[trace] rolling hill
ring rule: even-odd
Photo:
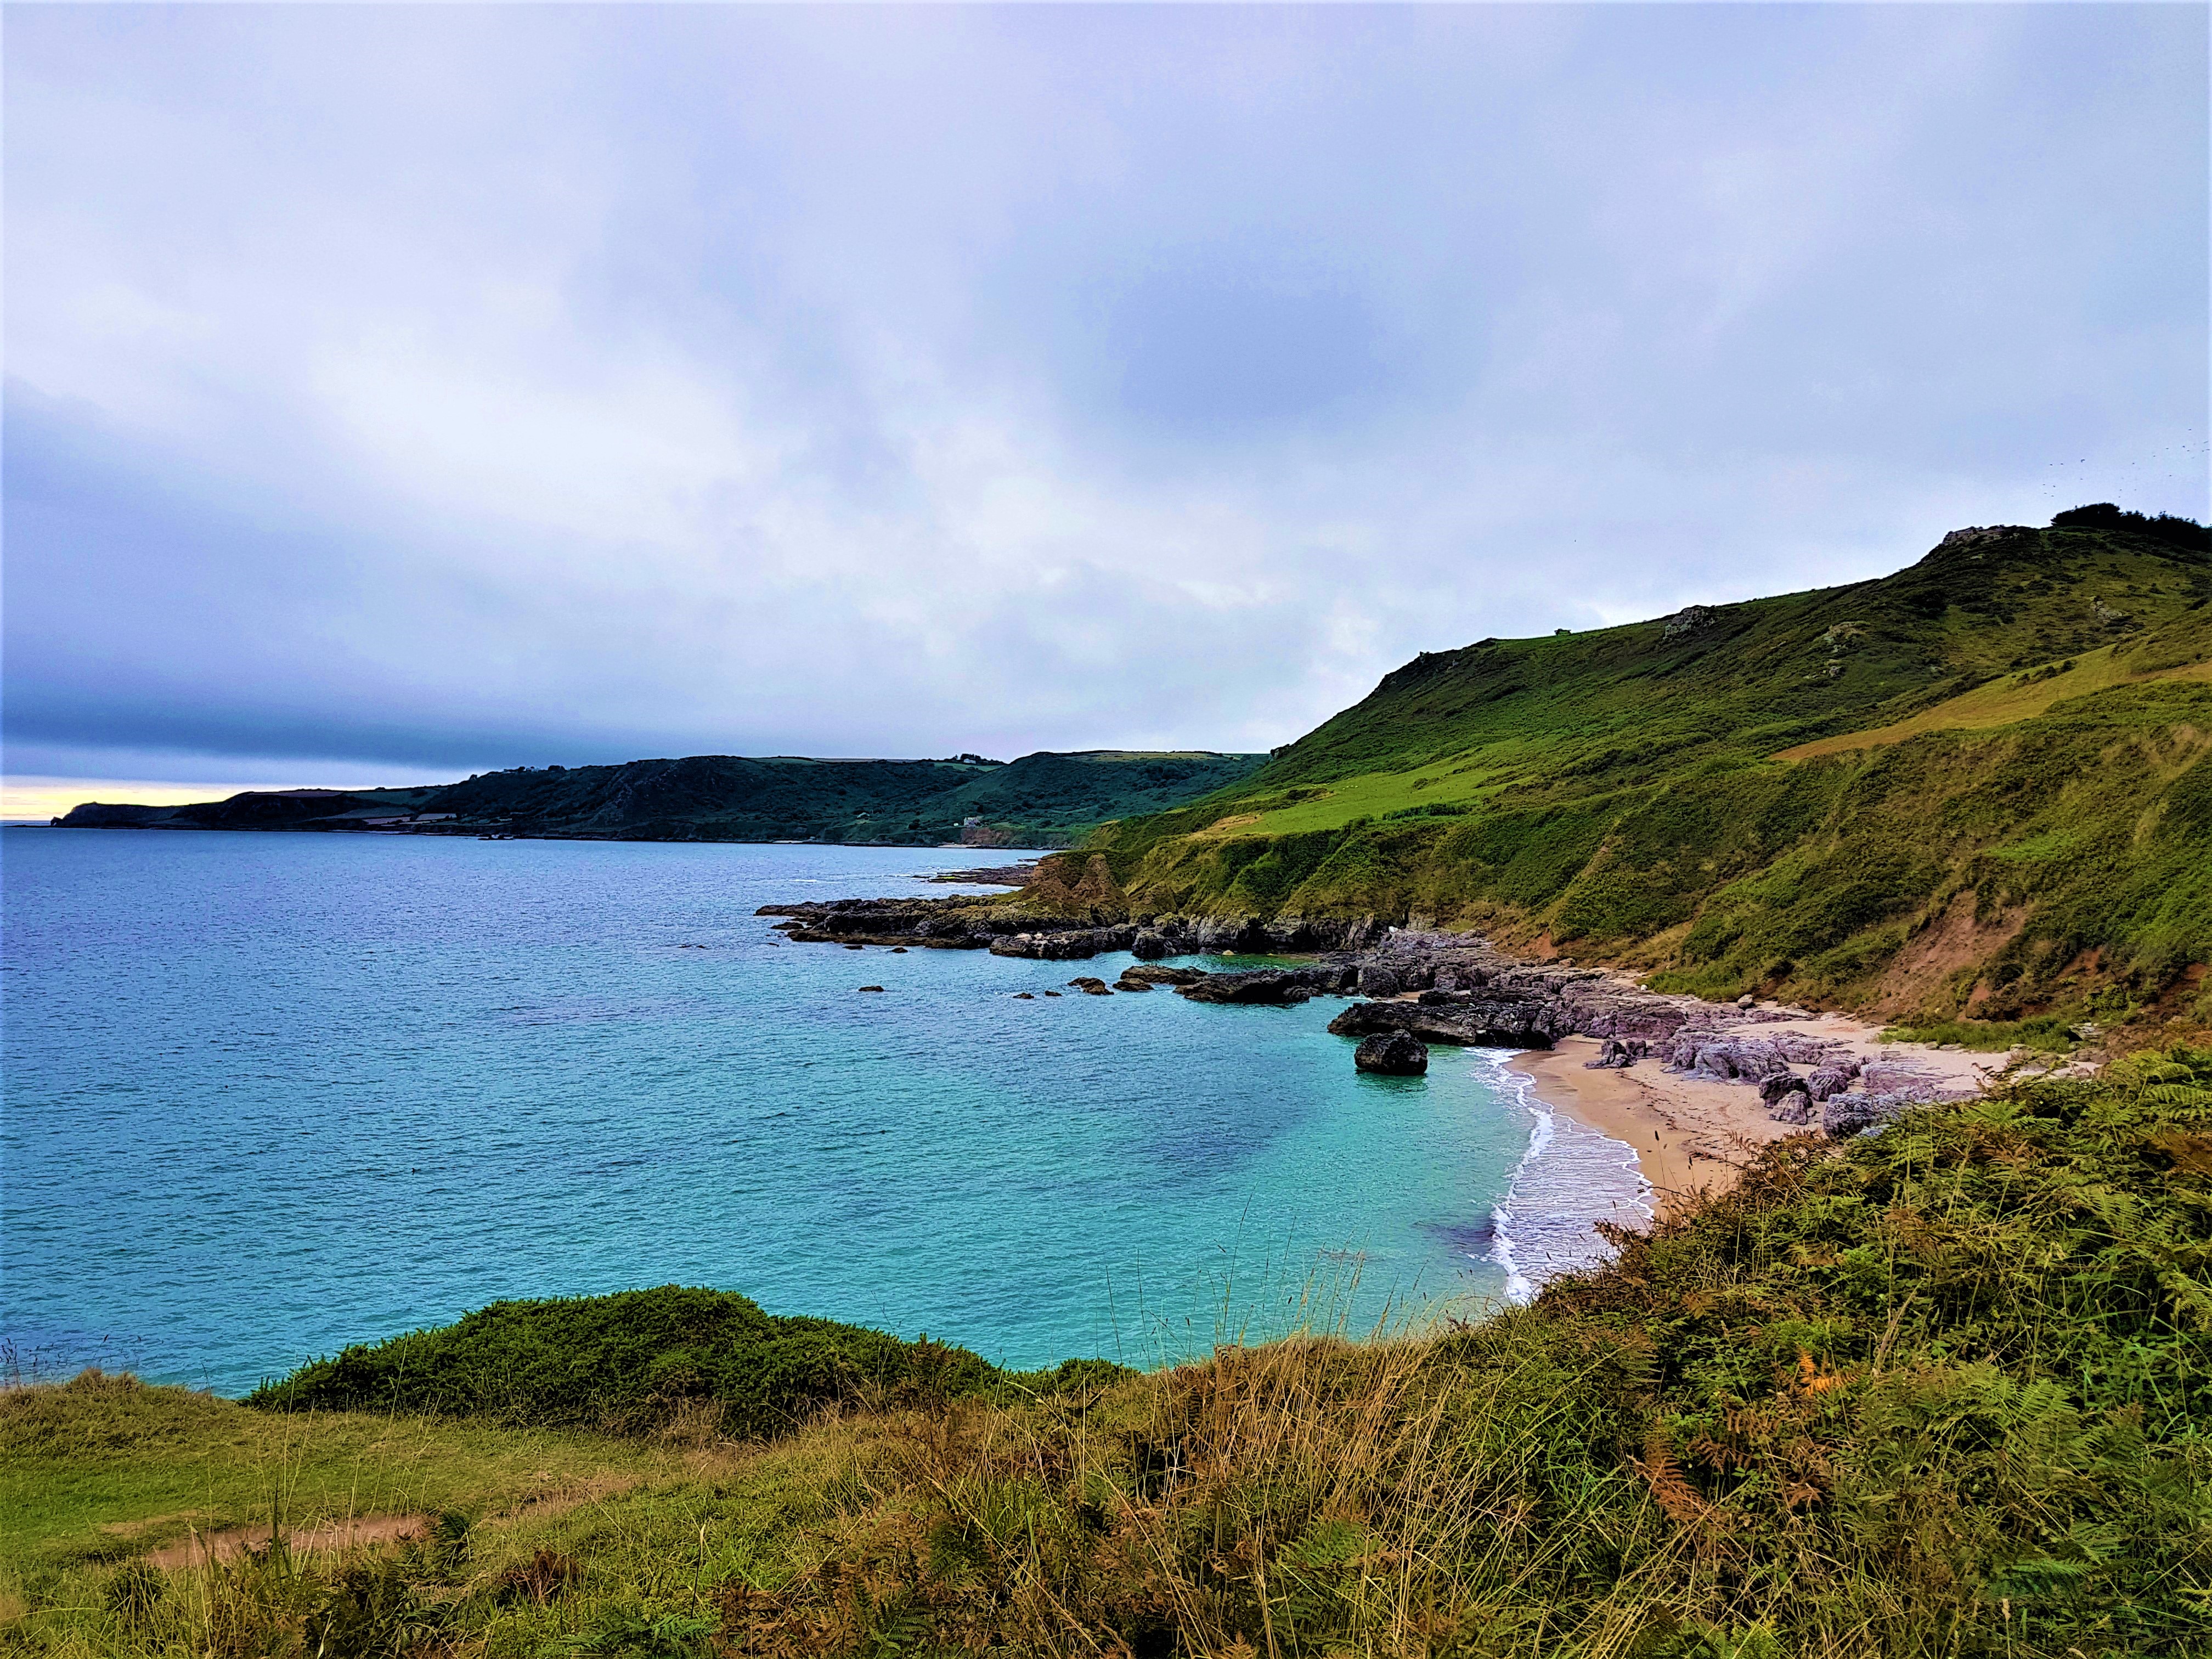
[[[1504,944],[1650,969],[1658,988],[1732,996],[1751,989],[1916,1014],[2002,1018],[2098,997],[2140,1008],[2201,997],[2212,932],[2212,539],[2200,526],[2098,507],[2060,514],[2050,529],[2001,526],[1955,531],[1908,569],[1850,586],[1681,611],[1644,623],[1425,654],[1387,676],[1368,697],[1204,801],[1100,830],[1092,841],[1138,909],[1282,917],[1364,916],[1486,928]]]

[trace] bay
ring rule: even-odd
[[[768,1307],[937,1336],[1023,1367],[1094,1352],[1149,1365],[1304,1323],[1352,1330],[1494,1300],[1507,1285],[1491,1236],[1534,1121],[1490,1055],[1438,1048],[1425,1079],[1359,1076],[1326,998],[1294,1009],[1202,1006],[1169,994],[1043,996],[1080,972],[1112,978],[1127,957],[1052,964],[959,952],[787,945],[754,911],[763,902],[921,890],[916,874],[975,863],[974,850],[545,842],[402,836],[13,830],[0,836],[0,1059],[5,1061],[0,1133],[0,1354],[18,1375],[58,1376],[91,1362],[235,1394],[310,1357],[452,1317],[490,1301],[685,1282],[742,1291]]]

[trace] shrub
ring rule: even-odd
[[[600,1297],[492,1304],[451,1326],[422,1330],[311,1363],[248,1395],[247,1404],[274,1410],[373,1410],[488,1417],[515,1424],[648,1428],[668,1421],[688,1404],[706,1400],[720,1407],[724,1431],[749,1437],[769,1437],[834,1403],[956,1397],[1024,1386],[1036,1392],[1090,1385],[1120,1369],[1103,1361],[1073,1361],[1057,1372],[1012,1377],[967,1350],[927,1339],[908,1342],[875,1330],[815,1318],[770,1316],[742,1294],[673,1285]]]

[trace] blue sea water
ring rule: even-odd
[[[1534,1108],[1492,1054],[1438,1048],[1425,1079],[1364,1078],[1325,1025],[1340,1004],[1210,1008],[1168,994],[1018,999],[1127,962],[1033,963],[969,952],[787,945],[754,909],[779,900],[961,890],[920,886],[915,873],[972,864],[972,851],[14,829],[1,836],[0,1359],[20,1374],[58,1375],[93,1362],[234,1394],[337,1346],[448,1320],[485,1302],[684,1282],[744,1291],[774,1312],[815,1314],[951,1340],[1018,1366],[1097,1352],[1147,1364],[1309,1322],[1351,1328],[1501,1296],[1590,1252],[1593,1215],[1630,1215],[1640,1198],[1630,1151]]]

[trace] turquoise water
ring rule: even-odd
[[[754,908],[773,901],[921,890],[912,874],[974,861],[961,851],[24,830],[5,831],[0,1316],[9,1364],[47,1376],[97,1362],[230,1393],[343,1345],[449,1319],[486,1301],[684,1282],[742,1290],[766,1306],[943,1337],[1015,1365],[1098,1352],[1146,1364],[1288,1325],[1313,1287],[1357,1330],[1401,1307],[1499,1295],[1508,1281],[1491,1235],[1536,1121],[1487,1055],[1440,1049],[1425,1080],[1359,1077],[1326,999],[1295,1009],[1206,1007],[1167,994],[1016,999],[1127,963],[1036,963],[965,951],[866,951],[783,944]]]

